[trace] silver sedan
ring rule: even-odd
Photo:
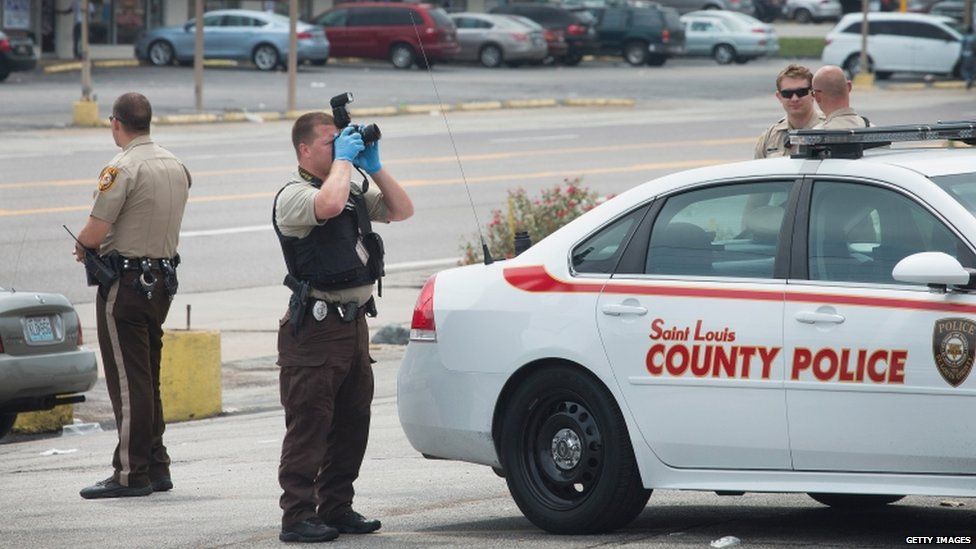
[[[57,294],[7,291],[0,288],[0,437],[4,436],[11,428],[19,412],[48,409],[58,404],[82,401],[82,397],[73,394],[89,390],[95,383],[97,376],[95,353],[84,347],[82,332],[77,314],[67,298]]]
[[[204,13],[204,57],[208,59],[227,59],[252,62],[259,70],[273,70],[286,61],[289,44],[289,18],[277,14],[248,10],[219,10]],[[191,19],[182,26],[153,29],[141,37],[135,45],[135,56],[154,65],[169,65],[175,61],[181,64],[192,64],[195,50],[195,21]],[[300,21],[297,26],[298,63],[310,62],[315,65],[325,65],[329,56],[329,43],[322,28]]]
[[[773,27],[750,16],[735,12],[719,11],[696,12],[680,17],[686,28],[685,53],[690,56],[712,56],[718,64],[743,63],[756,58],[775,55],[779,50],[778,38]]]
[[[530,27],[508,16],[464,12],[450,15],[456,26],[461,50],[456,59],[478,61],[486,67],[497,67],[504,63],[510,66],[516,66],[522,63],[541,63],[546,56],[548,51],[546,40],[541,29]]]

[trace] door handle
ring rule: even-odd
[[[810,311],[800,311],[795,314],[795,319],[800,322],[808,324],[823,323],[839,324],[844,322],[846,320],[844,316],[832,313],[825,313]]]
[[[646,307],[618,304],[605,304],[602,308],[603,313],[610,316],[622,316],[626,315],[641,316],[646,315],[648,311]]]

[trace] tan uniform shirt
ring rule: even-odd
[[[176,255],[180,228],[191,182],[190,176],[184,165],[173,154],[154,143],[147,134],[134,139],[101,171],[91,216],[113,224],[99,250],[100,254],[116,251],[125,258],[169,258]]]
[[[848,107],[833,112],[820,124],[815,127],[815,129],[837,130],[842,129],[865,128],[867,124],[864,118],[860,116],[852,109]]]
[[[287,185],[278,196],[275,214],[279,229],[284,236],[302,238],[308,236],[316,225],[324,225],[329,220],[321,221],[315,217],[314,199],[319,190],[295,172]],[[311,293],[313,298],[336,303],[346,303],[354,301],[361,305],[367,302],[372,294],[373,284],[326,292],[313,289]],[[389,223],[389,213],[378,186],[374,184],[369,186],[367,191],[364,195],[370,220],[376,222]],[[362,194],[361,186],[355,182],[351,182],[351,193]]]
[[[826,118],[818,111],[803,128],[794,128],[790,123],[788,117],[784,117],[768,128],[760,135],[755,147],[754,154],[754,158],[758,159],[765,158],[772,158],[789,155],[791,151],[785,145],[788,134],[790,130],[799,129],[812,129]]]

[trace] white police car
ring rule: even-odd
[[[932,138],[973,141],[975,123],[831,132],[800,131],[801,153],[795,158],[753,161],[686,171],[651,181],[600,205],[512,260],[441,271],[424,285],[414,316],[411,339],[398,378],[399,419],[411,444],[425,456],[481,463],[503,471],[514,500],[533,524],[554,533],[594,533],[624,526],[642,511],[653,488],[743,492],[806,492],[823,504],[838,506],[883,506],[909,494],[976,497],[976,375],[970,376],[976,351],[976,148],[864,149],[896,141]]]

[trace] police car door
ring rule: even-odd
[[[605,350],[623,394],[646,442],[663,462],[675,467],[770,469],[786,469],[790,467],[783,386],[782,319],[787,249],[779,243],[789,241],[784,221],[794,183],[788,180],[732,182],[687,190],[657,200],[635,234],[598,301],[597,321]]]
[[[959,362],[971,361],[976,331],[976,295],[932,293],[927,287],[895,281],[891,271],[900,259],[922,251],[941,251],[958,258],[963,265],[974,266],[973,253],[946,223],[915,197],[880,183],[822,179],[805,184],[799,212],[809,212],[809,219],[798,219],[786,304],[785,337],[789,366],[786,387],[792,458],[795,469],[919,473],[972,473],[976,464],[973,442],[976,432],[972,422],[973,397],[956,388],[941,375],[938,361]]]

